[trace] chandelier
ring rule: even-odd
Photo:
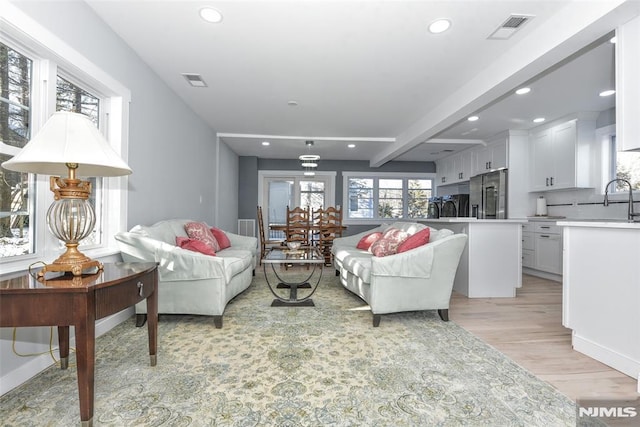
[[[304,154],[299,156],[299,160],[305,176],[314,176],[316,168],[318,167],[318,163],[320,159],[320,155],[310,153],[315,141],[309,140],[305,142],[308,149],[308,154]]]

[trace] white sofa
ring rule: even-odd
[[[160,314],[192,314],[212,316],[217,329],[222,327],[222,316],[228,302],[250,286],[258,258],[258,242],[256,238],[225,232],[231,243],[231,247],[217,252],[215,257],[176,247],[176,237],[188,237],[183,226],[192,220],[182,219],[173,219],[159,222],[150,226],[137,225],[128,232],[120,232],[115,236],[125,262],[133,262],[148,261],[157,262],[159,267],[158,310]],[[146,319],[146,303],[136,304],[137,325],[141,327]]]
[[[361,238],[375,231],[383,232],[392,226],[412,234],[427,227],[423,224],[407,222],[397,222],[389,225],[384,225],[355,235],[334,239],[332,250],[336,272],[344,287],[361,298],[369,305],[373,315],[373,326],[378,327],[382,314],[410,311],[427,310],[437,310],[442,320],[448,321],[448,310],[455,276],[459,261],[467,241],[467,234],[454,234],[450,229],[430,229],[431,236],[428,244],[404,252],[382,257],[373,256],[370,252],[355,248]]]

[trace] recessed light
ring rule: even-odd
[[[222,22],[223,18],[221,12],[213,8],[209,7],[205,7],[201,9],[200,10],[200,14],[201,18],[207,22],[212,23],[218,23]]]
[[[298,102],[294,100],[291,100],[286,103],[290,106],[298,106]]]
[[[268,141],[263,141],[261,144],[264,146],[269,146],[270,144],[270,142]]]
[[[545,118],[539,117],[541,118],[536,118],[532,121],[535,123],[541,123],[545,121]]]
[[[528,87],[524,87],[517,89],[515,92],[516,94],[521,95],[529,93],[532,90]]]
[[[473,122],[478,120],[480,118],[477,116],[471,116],[466,120]]]
[[[446,19],[438,19],[430,24],[428,28],[431,33],[436,34],[441,33],[449,29],[451,25],[450,21]]]
[[[347,147],[350,148],[354,148],[357,146],[354,144],[348,144]]]
[[[615,90],[606,90],[599,93],[600,98],[601,97],[605,97],[610,96],[614,94],[615,94]]]

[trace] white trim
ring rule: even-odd
[[[436,173],[394,172],[349,171],[343,171],[342,174],[343,179],[342,206],[344,206],[343,215],[343,224],[348,225],[366,225],[379,224],[383,222],[414,220],[426,220],[427,218],[382,218],[365,218],[359,219],[353,218],[349,218],[349,202],[348,198],[349,192],[349,178],[368,178],[376,180],[381,179],[429,179],[432,181],[432,194],[436,194],[435,181]],[[374,198],[377,204],[377,195],[374,194]],[[407,190],[403,188],[403,191]]]

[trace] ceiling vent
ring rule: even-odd
[[[201,75],[197,74],[183,73],[182,75],[192,87],[207,87],[207,83],[203,80]]]
[[[517,15],[511,14],[487,39],[500,40],[505,40],[511,37],[535,16],[529,15]]]

